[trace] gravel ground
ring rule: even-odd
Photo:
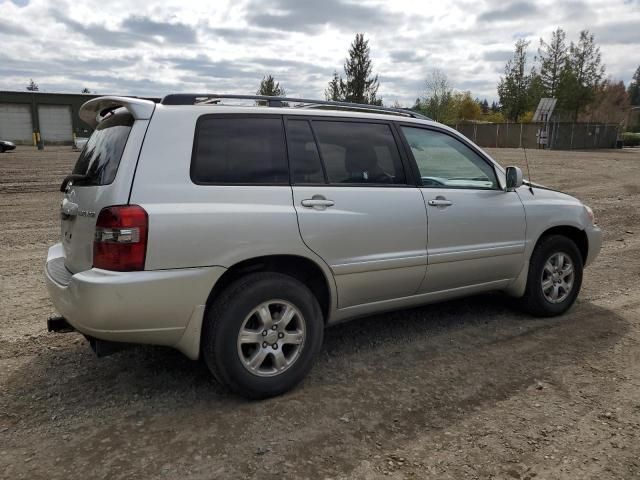
[[[593,207],[606,236],[601,255],[586,272],[583,290],[576,305],[563,317],[540,320],[520,314],[503,295],[492,294],[358,320],[328,329],[321,357],[306,381],[287,396],[251,403],[232,395],[216,384],[201,363],[190,361],[168,348],[140,347],[97,360],[80,334],[47,334],[44,321],[53,312],[41,275],[47,247],[58,240],[59,181],[69,172],[77,154],[66,148],[48,148],[43,152],[20,146],[17,151],[0,155],[0,477],[16,479],[279,478],[337,479],[402,478],[550,478],[571,479],[640,478],[640,150],[573,152],[528,151],[532,180],[573,194]],[[502,163],[524,166],[521,150],[491,150]]]

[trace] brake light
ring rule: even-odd
[[[135,271],[144,270],[147,243],[148,223],[148,215],[142,207],[134,205],[104,207],[98,215],[93,248],[93,267],[115,271]]]

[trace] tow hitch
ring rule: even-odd
[[[125,349],[130,348],[133,344],[101,340],[88,335],[84,335],[97,357],[104,357]],[[75,328],[62,316],[57,316],[47,318],[47,328],[49,332],[62,333],[76,332]]]
[[[67,321],[64,317],[60,316],[50,317],[47,320],[47,328],[49,332],[63,333],[67,333],[75,331],[74,327],[70,324]]]

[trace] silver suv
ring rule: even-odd
[[[562,315],[574,302],[580,289],[584,267],[593,261],[601,247],[601,235],[590,208],[571,196],[524,181],[518,167],[501,168],[489,155],[452,129],[406,110],[271,97],[246,97],[252,106],[232,105],[238,95],[169,95],[159,103],[135,98],[105,97],[89,100],[81,109],[80,118],[96,128],[62,187],[61,242],[49,249],[45,272],[50,297],[61,316],[50,320],[50,330],[74,329],[85,335],[98,354],[109,353],[124,342],[172,346],[192,359],[203,358],[217,379],[242,395],[255,399],[288,391],[307,374],[320,349],[325,326],[356,317],[495,290],[517,297],[526,311],[539,316]]]

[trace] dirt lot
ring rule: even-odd
[[[142,347],[97,360],[79,334],[47,334],[44,321],[53,312],[41,277],[46,248],[58,239],[59,183],[78,155],[66,149],[47,149],[43,154],[25,147],[0,156],[0,478],[258,478],[528,478],[640,478],[640,150],[577,152],[528,152],[533,180],[574,194],[593,207],[606,236],[599,260],[586,271],[583,293],[569,315],[545,320],[530,318],[511,308],[503,296],[496,294],[367,318],[329,329],[322,355],[307,381],[289,395],[261,402],[247,402],[230,394],[213,382],[204,367],[169,349]],[[520,150],[491,150],[503,164],[523,164]]]

